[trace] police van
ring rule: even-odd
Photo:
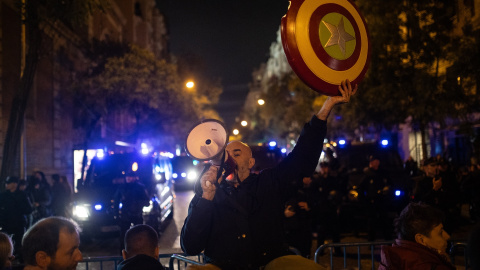
[[[75,187],[75,193],[72,217],[81,227],[83,236],[88,238],[107,233],[117,232],[121,229],[118,224],[118,219],[122,207],[121,203],[115,200],[115,193],[125,182],[125,176],[130,173],[135,174],[146,189],[150,198],[150,205],[143,208],[143,223],[151,226],[160,232],[173,216],[173,203],[174,195],[172,185],[172,167],[169,156],[162,153],[148,153],[144,154],[136,152],[120,153],[97,151],[95,155],[91,158],[83,180],[77,180]]]

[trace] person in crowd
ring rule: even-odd
[[[13,246],[12,239],[6,234],[2,232],[0,232],[0,270],[4,270],[11,269],[13,260],[16,258],[13,254],[14,249]]]
[[[479,257],[480,251],[480,223],[477,223],[472,229],[468,237],[467,244],[467,257],[470,265],[470,269],[475,270],[480,270],[480,255]]]
[[[47,217],[39,221],[27,230],[23,238],[22,242],[24,258],[26,266],[23,270],[69,270],[76,269],[78,262],[83,259],[81,251],[79,250],[80,240],[79,233],[80,229],[74,221],[63,217]]]
[[[136,225],[128,230],[125,235],[124,244],[125,248],[122,252],[123,261],[117,267],[118,270],[134,270],[138,269],[147,270],[164,270],[164,268],[158,259],[159,254],[158,235],[154,229],[148,225],[139,224],[141,225]]]
[[[292,187],[292,179],[299,181],[306,175],[311,175],[314,171],[323,148],[323,142],[326,132],[326,120],[334,106],[341,103],[347,103],[357,90],[357,86],[353,87],[348,80],[342,82],[338,89],[341,95],[328,97],[320,110],[304,127],[293,151],[276,166],[272,168],[262,170],[259,174],[251,174],[250,170],[255,164],[250,147],[241,141],[232,141],[227,145],[225,150],[236,165],[231,178],[224,176],[217,177],[219,168],[216,161],[211,161],[213,165],[205,169],[200,179],[201,188],[197,191],[189,206],[188,215],[181,230],[181,246],[184,252],[189,255],[196,255],[203,251],[208,264],[224,269],[257,269],[264,266],[266,270],[279,259],[286,265],[286,261],[292,261],[298,265],[302,263],[310,264],[311,269],[317,269],[319,265],[301,256],[290,254],[283,231],[284,208]]]
[[[285,218],[284,222],[285,234],[286,240],[289,246],[296,248],[300,252],[302,256],[306,257],[310,257],[310,253],[312,242],[312,220],[311,209],[307,201],[298,201],[298,198],[287,201],[284,212]]]
[[[340,243],[340,224],[339,215],[342,202],[343,192],[342,192],[346,187],[342,188],[343,184],[339,179],[339,177],[331,173],[329,162],[321,162],[319,174],[316,175],[315,180],[316,184],[315,186],[318,192],[317,201],[317,210],[314,219],[315,231],[317,235],[317,247],[324,244],[326,239],[330,237],[333,243]],[[335,248],[335,254],[340,254],[340,248]]]
[[[452,270],[456,269],[450,262],[446,252],[447,242],[451,236],[443,229],[443,223],[444,216],[443,212],[436,208],[426,204],[412,202],[403,209],[400,215],[395,221],[395,230],[397,234],[397,238],[391,246],[382,246],[381,251],[381,262],[378,270],[395,269],[409,269],[428,270],[432,269],[441,270]]]
[[[24,179],[20,179],[18,185],[18,190],[22,191],[23,192],[27,192],[28,182]]]
[[[52,193],[52,202],[51,204],[52,214],[56,216],[61,216],[68,217],[69,210],[71,206],[72,198],[72,191],[70,186],[65,176],[61,176],[58,174],[52,174],[53,185],[51,189]]]
[[[418,162],[414,160],[412,156],[409,156],[407,160],[405,161],[404,168],[405,172],[407,173],[409,177],[414,177],[418,175],[419,173],[419,169],[417,163]]]
[[[123,250],[126,231],[133,225],[143,224],[143,207],[148,206],[150,200],[146,189],[144,185],[138,181],[138,176],[133,172],[128,172],[125,178],[126,183],[121,185],[116,192],[114,196],[116,202],[115,205],[123,205],[119,211],[120,216],[119,223],[121,231],[120,237],[121,241],[120,250]]]
[[[30,225],[32,225],[39,220],[46,217],[51,216],[51,207],[50,209],[52,199],[51,190],[50,186],[47,181],[44,173],[40,171],[36,171],[30,180],[28,191],[30,198],[31,198],[34,209],[31,216]]]
[[[383,237],[386,240],[391,240],[393,232],[392,221],[388,216],[389,206],[389,199],[391,196],[391,180],[381,171],[380,166],[381,162],[379,157],[375,155],[369,156],[369,166],[365,169],[363,179],[359,186],[359,198],[365,210],[367,221],[368,241],[375,241],[377,231],[382,231]]]
[[[28,224],[27,217],[32,211],[32,206],[25,192],[18,190],[18,184],[19,180],[18,177],[10,176],[5,180],[5,186],[6,190],[0,194],[0,219],[2,220],[1,225],[3,231],[14,236],[12,236],[14,245],[15,255],[20,262],[23,260],[21,242]]]
[[[423,202],[439,209],[446,215],[446,219],[444,223],[446,231],[450,234],[453,232],[455,219],[458,215],[452,215],[450,209],[456,207],[456,205],[448,205],[452,202],[449,197],[451,194],[449,189],[439,172],[439,163],[437,157],[431,157],[424,161],[424,176],[417,180],[413,195],[413,202]]]
[[[474,222],[480,221],[480,196],[477,195],[480,194],[480,164],[474,163],[470,167],[468,172],[464,177],[460,185],[460,188],[465,200],[467,201],[469,205],[470,219]]]

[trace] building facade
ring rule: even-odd
[[[43,20],[40,26],[42,33],[42,43],[33,85],[29,96],[27,109],[25,113],[23,134],[21,146],[18,150],[17,176],[25,178],[36,170],[43,171],[48,177],[55,173],[66,175],[69,181],[73,184],[73,150],[76,145],[82,145],[85,139],[85,130],[75,127],[73,122],[75,109],[71,86],[81,72],[87,70],[92,64],[85,56],[85,47],[95,40],[107,40],[137,45],[154,53],[156,57],[161,58],[167,54],[167,31],[163,15],[156,7],[154,0],[112,0],[105,12],[97,12],[89,17],[85,27],[73,28],[59,22]],[[1,0],[0,7],[0,158],[3,158],[3,149],[13,97],[20,86],[20,80],[25,59],[25,48],[29,45],[22,31],[21,15],[18,9],[19,0]]]

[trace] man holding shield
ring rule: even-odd
[[[190,203],[188,215],[183,226],[181,234],[181,245],[184,252],[189,255],[196,255],[203,251],[206,257],[206,261],[212,269],[258,269],[263,266],[267,269],[275,269],[279,263],[284,269],[290,264],[295,265],[296,269],[316,269],[321,266],[300,256],[291,255],[284,237],[282,223],[284,204],[289,198],[293,181],[301,182],[303,177],[310,175],[314,172],[323,148],[323,141],[326,134],[326,121],[331,111],[335,105],[349,102],[352,95],[356,93],[358,86],[352,86],[348,80],[341,82],[338,88],[340,95],[328,97],[320,110],[304,127],[294,149],[282,162],[275,167],[264,170],[258,174],[251,174],[250,170],[255,163],[250,147],[239,141],[230,142],[226,147],[226,151],[235,162],[236,167],[231,180],[222,181],[221,177],[217,179],[218,167],[214,165],[210,166],[201,177],[201,191],[196,194]]]

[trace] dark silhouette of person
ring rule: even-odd
[[[70,186],[67,181],[66,177],[61,176],[58,174],[52,174],[53,185],[51,189],[52,193],[52,202],[51,204],[52,214],[56,216],[60,216],[69,217],[69,211],[71,206],[72,198],[72,191]]]
[[[126,182],[119,187],[114,196],[115,197],[116,205],[122,205],[119,209],[120,240],[121,250],[124,248],[124,242],[123,240],[128,229],[133,225],[143,224],[143,207],[148,206],[150,199],[144,185],[138,181],[138,176],[133,172],[128,172],[125,178]]]
[[[19,180],[18,177],[8,176],[5,182],[6,190],[0,194],[0,210],[1,226],[3,231],[9,234],[13,234],[12,239],[14,243],[15,256],[21,263],[23,260],[21,242],[26,229],[28,226],[27,217],[32,211],[32,206],[25,192],[18,190],[18,184]]]
[[[157,232],[149,225],[141,224],[134,226],[127,231],[125,235],[124,244],[125,248],[122,252],[123,261],[118,265],[117,270],[134,270],[138,269],[147,270],[163,270],[165,269],[158,260],[159,255],[158,236]]]

